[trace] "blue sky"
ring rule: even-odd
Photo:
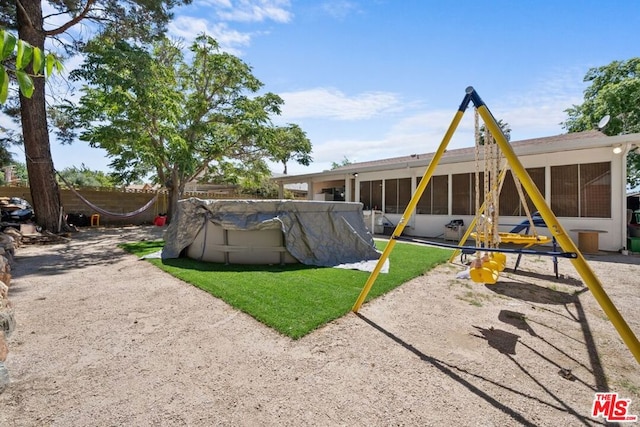
[[[175,9],[175,18],[169,26],[170,35],[189,41],[202,32],[214,36],[225,50],[240,57],[253,68],[254,75],[264,83],[264,90],[276,93],[285,100],[282,115],[274,120],[277,124],[298,123],[312,142],[314,162],[308,167],[290,163],[289,174],[298,174],[322,171],[345,158],[356,162],[435,151],[469,85],[474,86],[495,116],[509,123],[512,129],[512,141],[564,133],[559,123],[566,119],[565,109],[582,101],[585,84],[581,81],[589,68],[639,56],[640,1],[514,0],[509,1],[351,0],[304,1],[284,0],[194,0],[191,6]],[[56,170],[84,164],[91,169],[107,170],[108,161],[102,152],[78,142],[69,147],[51,143]],[[473,145],[473,114],[469,110],[450,144],[451,148]],[[281,166],[273,165],[274,172],[281,172]]]

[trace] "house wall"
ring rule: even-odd
[[[525,168],[544,167],[546,184],[544,197],[548,206],[551,206],[551,166],[557,166],[586,163],[611,162],[611,218],[590,218],[558,217],[559,221],[577,245],[578,233],[570,230],[583,229],[601,230],[605,232],[599,235],[599,246],[601,250],[616,251],[626,244],[626,201],[623,196],[626,180],[626,169],[623,165],[624,156],[614,154],[610,147],[568,151],[564,153],[553,153],[524,156],[518,157]],[[474,215],[426,215],[418,214],[411,216],[404,232],[408,235],[426,237],[441,237],[444,232],[444,226],[453,219],[462,219],[467,227],[473,219]],[[405,167],[392,170],[372,172],[360,172],[356,178],[355,193],[355,200],[361,200],[359,181],[368,181],[403,178],[411,178],[412,192],[415,192],[417,179],[423,175],[427,167],[414,168]],[[474,161],[469,162],[441,164],[436,167],[434,175],[449,175],[449,212],[452,212],[451,175],[461,173],[473,173],[477,169]],[[508,231],[527,217],[500,216],[500,231]],[[402,214],[393,214],[385,213],[384,216],[394,225],[400,221]],[[550,235],[544,228],[537,233]]]
[[[337,180],[330,180],[314,182],[309,187],[311,190],[308,195],[310,200],[328,201],[348,201],[346,192],[348,186],[345,186],[345,181],[339,179]]]

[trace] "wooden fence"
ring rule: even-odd
[[[80,188],[75,190],[92,204],[106,211],[118,214],[133,212],[143,207],[155,196],[157,192],[148,190],[126,191],[114,189]],[[100,215],[100,225],[113,226],[132,225],[153,224],[157,215],[166,213],[168,202],[166,194],[161,193],[156,201],[150,208],[138,215],[128,218]],[[97,213],[71,190],[61,188],[60,192],[65,214],[82,214],[88,217]],[[30,187],[0,186],[0,197],[19,197],[32,203]],[[185,193],[184,198],[195,197],[206,199],[236,199],[255,198],[244,195],[230,194],[222,194],[202,192]]]

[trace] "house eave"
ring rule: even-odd
[[[631,145],[640,146],[640,133],[613,136],[607,136],[603,134],[601,136],[558,141],[551,137],[540,140],[530,140],[516,141],[511,144],[515,152],[519,156],[537,155],[597,148]],[[371,165],[361,165],[357,163],[341,167],[337,170],[333,170],[301,175],[282,176],[272,179],[277,182],[288,183],[309,181],[321,177],[324,181],[344,179],[355,173],[375,172],[409,168],[425,167],[429,165],[434,153],[420,154],[418,159],[399,160],[396,162],[382,163]],[[441,159],[440,164],[448,164],[475,161],[475,152],[467,148],[448,150]]]

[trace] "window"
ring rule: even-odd
[[[422,214],[445,215],[448,213],[448,175],[440,175],[438,176],[432,176],[419,201],[416,208],[416,214]],[[417,184],[421,183],[422,178],[418,178]]]
[[[375,181],[360,181],[360,202],[364,204],[363,210],[377,209],[382,209],[382,180],[377,180]]]
[[[499,207],[500,215],[511,216],[525,216],[526,212],[522,204],[513,178],[514,176],[511,170],[507,170],[500,197]],[[526,169],[533,182],[544,197],[545,191],[545,167],[538,168]],[[522,191],[528,208],[531,214],[537,210],[523,186]]]
[[[403,178],[401,179],[389,179],[385,180],[385,213],[403,213],[407,206],[411,198],[411,178]]]
[[[602,163],[582,164],[579,169],[580,183],[580,217],[611,218],[611,169],[610,162],[604,162]]]
[[[475,173],[466,173],[462,174],[456,174],[452,175],[452,215],[475,215],[476,206],[475,205]],[[484,200],[484,173],[480,173],[479,175],[480,201],[480,205]]]
[[[611,218],[611,162],[585,164],[557,166],[551,167],[551,208],[557,216],[574,217],[588,217]]]

